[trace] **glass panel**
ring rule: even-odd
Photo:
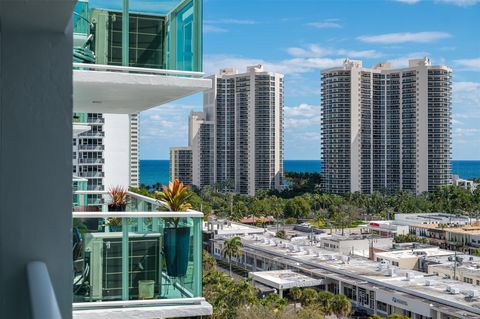
[[[87,34],[89,33],[88,9],[88,2],[83,1],[79,1],[76,5],[74,11],[73,19],[74,29],[74,33],[78,33]]]
[[[176,37],[177,41],[176,54],[176,65],[178,69],[183,70],[192,70],[193,64],[193,42],[192,44],[193,38],[192,36],[193,32],[193,2],[190,2],[182,9],[177,13],[176,18]]]
[[[189,298],[201,296],[201,217],[184,217],[178,218],[156,217],[136,217],[134,212],[127,218],[110,217],[116,212],[108,212],[108,195],[100,195],[96,205],[74,207],[74,211],[98,212],[98,218],[73,218],[73,261],[74,275],[73,282],[74,302],[83,302],[125,300],[156,299]],[[126,211],[146,212],[161,209],[159,205],[131,196],[128,200]]]

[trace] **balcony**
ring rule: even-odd
[[[101,318],[159,318],[198,316],[211,315],[212,307],[202,297],[202,227],[203,214],[197,211],[179,212],[165,212],[161,204],[154,199],[129,192],[126,212],[109,212],[106,204],[98,206],[98,211],[78,211],[81,207],[74,208],[73,217],[74,230],[73,263],[74,274],[73,287],[73,319]],[[102,196],[103,202],[109,203],[109,196],[104,192],[79,191],[74,194],[96,194]]]
[[[130,40],[121,38],[124,31],[122,5],[107,4],[105,8],[91,8],[86,0],[81,0],[76,6],[74,16],[74,61],[73,68],[74,90],[74,112],[132,114],[211,88],[211,80],[202,78],[202,0],[179,0],[167,1],[162,5],[163,11],[154,13],[139,13],[135,8],[135,1],[130,4],[128,31]],[[113,33],[123,40],[113,41],[109,38]]]
[[[102,164],[106,161],[104,159],[100,158],[81,158],[78,160],[79,164]]]
[[[100,151],[104,150],[104,145],[79,145],[78,148],[79,150],[84,151]]]
[[[211,80],[202,78],[203,72],[182,71],[108,65],[74,63],[73,77],[74,81],[74,111],[77,112],[126,114],[137,113],[192,94],[211,88]]]
[[[100,132],[96,131],[97,132],[88,131],[83,133],[82,132],[81,137],[95,137],[102,138],[106,135],[105,134],[104,132]]]
[[[104,177],[104,172],[95,172],[90,171],[86,172],[79,172],[79,176],[85,178],[100,178]]]

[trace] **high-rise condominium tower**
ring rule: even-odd
[[[189,119],[189,145],[192,150],[192,183],[197,186],[214,185],[222,190],[254,195],[258,190],[281,189],[283,182],[283,75],[276,73],[264,71],[261,65],[247,67],[247,72],[241,74],[232,69],[223,69],[217,74],[209,77],[213,82],[212,89],[204,92],[204,112],[192,112]]]
[[[409,66],[401,69],[391,69],[389,63],[378,64],[372,68],[364,68],[361,61],[345,60],[343,66],[321,71],[322,105],[322,148],[324,164],[325,191],[339,194],[357,191],[367,193],[378,191],[394,192],[402,189],[411,191],[417,194],[428,191],[434,191],[438,185],[447,184],[450,180],[451,138],[451,69],[444,66],[432,66],[429,58],[409,60]]]
[[[170,159],[169,164],[170,174],[171,180],[178,179],[186,185],[192,185],[192,149],[189,147],[170,147]]]

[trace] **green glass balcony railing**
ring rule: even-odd
[[[189,299],[201,298],[202,290],[202,254],[201,237],[202,213],[194,211],[184,212],[166,212],[158,202],[150,198],[130,193],[125,211],[120,212],[108,211],[109,196],[102,192],[77,191],[77,194],[101,196],[105,204],[94,206],[74,207],[73,218],[74,231],[73,250],[73,265],[74,270],[73,281],[74,309],[88,309],[88,303],[95,302],[146,300],[171,300],[174,305],[179,299],[183,305]]]
[[[202,25],[203,21],[202,12],[202,0],[177,0],[164,2],[145,0],[140,7],[138,1],[129,0],[128,66],[172,70],[202,72]],[[122,26],[123,17],[122,10],[123,0],[112,1],[106,7],[94,8],[93,0],[89,7],[88,0],[83,0],[76,5],[74,16],[74,34],[87,34],[81,43],[81,36],[75,42],[76,51],[74,51],[75,62],[93,63],[105,65],[123,65],[122,60],[123,43],[122,38],[123,31]],[[145,10],[145,4],[148,4],[149,10]],[[93,55],[89,55],[86,49],[90,50]]]

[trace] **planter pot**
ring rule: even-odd
[[[140,300],[149,299],[153,299],[154,297],[154,291],[155,281],[153,280],[139,280],[138,283],[138,288],[139,294],[138,292],[138,297]]]
[[[171,277],[180,277],[185,276],[188,266],[190,246],[190,227],[179,227],[175,228],[164,228],[164,249],[167,274]]]
[[[122,226],[120,225],[118,226],[109,226],[110,233],[111,232],[121,232],[122,230]]]
[[[126,209],[126,204],[118,205],[112,204],[108,204],[108,211],[111,212],[124,212]]]

